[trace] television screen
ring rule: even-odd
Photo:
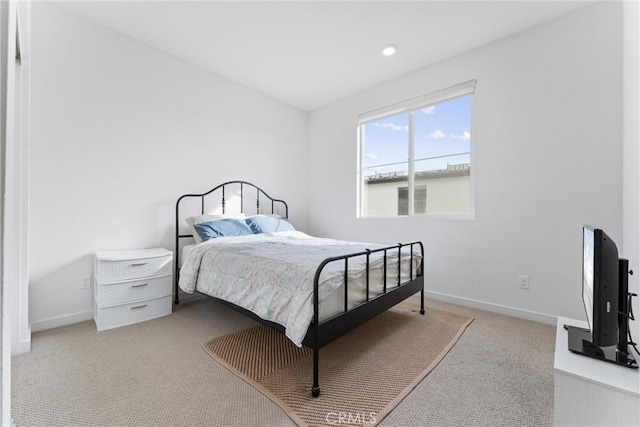
[[[593,290],[594,268],[594,230],[588,227],[583,227],[583,270],[582,297],[587,317],[588,324],[591,331],[593,330]]]

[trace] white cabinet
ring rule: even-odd
[[[573,353],[568,350],[568,334],[563,325],[568,325],[587,328],[586,322],[559,317],[557,323],[556,342],[554,366],[554,417],[556,426],[640,426],[640,372],[636,369],[631,369]]]
[[[172,252],[162,248],[131,251],[104,251],[96,252],[94,259],[94,318],[99,331],[135,323],[171,314],[172,280],[172,266],[173,256]]]

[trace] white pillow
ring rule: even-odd
[[[204,214],[190,217],[185,219],[194,238],[197,243],[202,243],[202,240],[197,232],[194,227],[194,225],[206,222],[224,219],[244,219],[245,215],[242,213],[237,214]]]

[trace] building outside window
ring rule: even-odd
[[[361,115],[359,126],[359,217],[377,216],[438,215],[468,217],[473,215],[472,172],[472,104],[475,87],[475,80],[454,87],[385,108]]]
[[[426,214],[426,193],[427,187],[423,185],[424,186],[416,186],[414,190],[414,210],[416,214]],[[408,215],[408,187],[398,187],[398,206],[397,215]]]

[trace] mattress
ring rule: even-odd
[[[319,314],[320,322],[328,319],[344,311],[344,284],[342,284],[324,300],[319,303]],[[365,275],[348,280],[348,300],[347,307],[351,308],[365,301],[366,301],[366,280]],[[370,269],[370,298],[380,295],[384,291],[383,275],[384,267],[378,267]],[[387,288],[391,289],[398,284],[397,262],[392,265],[387,266]],[[409,259],[407,258],[401,261],[401,283],[410,280],[409,275]],[[181,259],[183,264],[193,249],[197,244],[191,244],[183,246]],[[419,263],[415,263],[412,267],[412,277],[415,278]]]
[[[187,245],[182,250],[182,265],[180,277],[180,287],[187,292],[198,291],[233,303],[251,311],[264,319],[283,325],[287,336],[299,346],[313,317],[313,278],[320,262],[326,258],[376,248],[382,245],[314,238],[298,231],[287,232],[216,239],[196,245]],[[327,264],[321,276],[319,313],[320,321],[325,320],[344,311],[344,260]],[[366,301],[366,263],[365,256],[351,259],[349,263],[347,307],[351,308]],[[384,269],[381,253],[371,255],[370,261],[369,296],[373,297],[382,293]],[[409,248],[404,248],[401,260],[401,283],[415,277],[421,261],[419,250],[416,245],[411,258]],[[388,289],[398,285],[397,249],[388,251],[386,271]]]

